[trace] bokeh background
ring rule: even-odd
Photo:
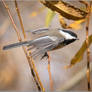
[[[24,53],[21,47],[12,49],[11,50],[3,51],[2,48],[5,45],[13,43],[18,42],[17,36],[13,28],[8,16],[7,12],[4,7],[1,1],[0,2],[0,90],[21,90],[25,91],[26,90],[30,90],[37,91],[37,88],[30,71],[29,65],[26,58]],[[76,64],[76,65],[69,69],[65,69],[64,66],[69,65],[72,58],[74,56],[81,46],[86,37],[85,30],[85,23],[83,23],[81,29],[75,32],[78,36],[80,40],[73,43],[61,49],[51,52],[50,51],[51,61],[51,70],[54,87],[54,90],[60,91],[61,90],[75,90],[73,91],[79,90],[83,90],[81,91],[87,90],[86,68],[86,64],[87,62],[86,57],[86,53],[85,53],[82,61]],[[45,23],[46,17],[48,10],[49,9],[45,8],[35,16],[35,11],[39,11],[40,8],[44,6],[40,3],[36,1],[18,1],[18,3],[20,11],[22,18],[25,31],[30,30],[34,30],[40,28],[45,28]],[[50,90],[49,81],[49,77],[47,67],[48,63],[47,60],[43,59],[45,60],[35,60],[35,63],[38,73],[46,91],[48,91]],[[8,4],[10,9],[12,13],[17,26],[20,30],[21,33],[21,29],[18,18],[15,8],[14,2],[12,1],[7,1],[6,3]],[[56,14],[51,23],[51,27],[61,27],[59,23],[59,21],[58,14]],[[90,46],[90,51],[91,51],[90,55],[91,65],[91,71],[92,69],[92,46]],[[92,34],[92,21],[90,21],[90,34]],[[26,31],[27,37],[27,39],[31,39],[30,33],[27,33]],[[77,6],[79,6],[78,2],[75,1],[71,3]],[[92,71],[91,73],[91,90],[92,88]],[[31,15],[34,14],[33,16]]]

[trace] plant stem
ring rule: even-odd
[[[17,1],[15,0],[15,3],[17,14],[18,15],[21,27],[24,38],[26,38],[26,34],[25,33],[23,24],[22,20],[18,6]]]
[[[37,85],[40,84],[40,86],[38,86],[38,90],[40,91],[43,90],[41,91],[45,92],[45,89],[44,89],[39,77],[38,73],[37,72],[36,68],[34,64],[34,61],[31,59],[30,58],[28,55],[26,48],[23,47],[24,52],[28,61],[30,68],[31,72],[35,75],[33,77],[36,82]],[[7,11],[10,18],[12,24],[15,30],[19,41],[20,41],[21,43],[22,39],[20,35],[19,31],[17,27],[11,14],[10,9],[9,9],[7,4],[6,4],[4,0],[2,0],[2,2]],[[23,26],[22,23],[21,25]],[[21,17],[21,16],[20,15],[20,17]],[[24,31],[23,30],[23,32],[24,32]],[[39,81],[36,81],[37,80]]]
[[[87,17],[86,30],[86,40],[87,52],[87,74],[88,86],[88,91],[90,91],[91,90],[90,85],[90,51],[88,45],[89,47],[89,42],[88,38],[89,32],[89,26],[90,20],[91,8],[91,2],[90,5],[87,6],[88,13]]]
[[[4,1],[5,0],[2,0],[2,2],[7,11],[12,24],[15,30],[19,41],[21,41],[22,40],[19,33],[17,28],[11,15],[9,7],[8,7]]]
[[[39,91],[40,91],[42,87],[43,90],[43,87],[39,77],[36,69],[34,63],[33,59],[30,60],[30,56],[27,56],[29,55],[25,52],[27,52],[25,48],[23,48],[23,49],[26,54],[27,59],[28,57],[29,66],[31,66],[31,70],[32,76],[33,76]],[[20,23],[22,31],[24,38],[26,38],[26,34],[25,33],[23,24],[22,20],[18,6],[17,1],[15,0],[15,4],[17,13]],[[38,82],[37,80],[38,78]],[[41,88],[40,86],[41,84]],[[37,77],[37,78],[36,79],[36,77]]]
[[[51,71],[50,66],[50,59],[51,61],[50,56],[48,51],[48,71],[49,75],[50,87],[51,91],[53,91],[53,82],[51,74],[51,72],[50,69]]]

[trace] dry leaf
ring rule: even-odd
[[[66,18],[69,19],[73,20],[77,20],[84,19],[86,17],[87,13],[87,12],[84,11],[69,4],[65,2],[61,1],[42,1],[40,2],[44,4],[44,5],[52,10],[57,12],[61,14],[59,15],[61,15]]]
[[[85,19],[80,19],[82,20],[75,21],[69,25],[67,25],[67,24],[62,16],[60,14],[59,18],[61,26],[66,29],[71,29],[78,30],[82,28],[81,23],[85,22]]]

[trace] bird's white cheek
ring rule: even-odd
[[[76,39],[76,38],[70,35],[66,35],[66,39]]]
[[[76,39],[76,38],[67,33],[63,32],[64,31],[59,31],[61,35],[62,35],[67,39]]]

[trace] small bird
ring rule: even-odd
[[[56,50],[60,48],[62,48],[67,45],[75,41],[75,40],[79,40],[78,39],[77,35],[73,32],[69,30],[65,29],[57,28],[50,29],[48,28],[44,28],[42,29],[38,29],[34,31],[31,32],[34,38],[32,40],[20,42],[4,46],[3,49],[4,50],[5,50],[21,46],[28,46],[28,50],[33,50],[31,54],[32,57],[34,58],[38,56],[41,56],[41,59],[45,58],[43,57],[48,57],[48,56],[47,52],[49,51]]]

